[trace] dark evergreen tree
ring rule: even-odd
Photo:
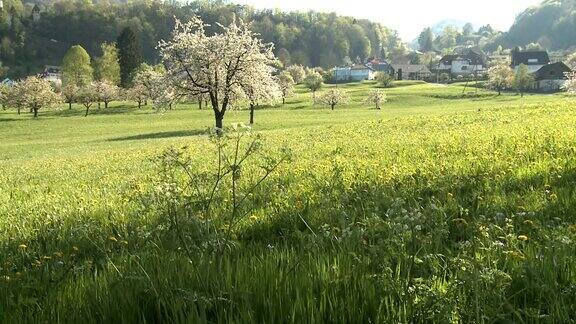
[[[131,27],[126,27],[121,32],[117,40],[119,64],[120,65],[121,85],[126,88],[130,85],[133,72],[139,67],[142,62],[141,48],[137,36]]]
[[[427,52],[433,50],[434,36],[432,32],[431,28],[425,28],[421,33],[418,39],[418,43],[422,52]]]

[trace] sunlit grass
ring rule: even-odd
[[[37,120],[9,111],[0,113],[0,319],[15,321],[114,322],[139,321],[216,322],[571,322],[576,314],[576,266],[573,256],[576,246],[576,174],[575,99],[563,95],[499,96],[491,92],[457,85],[401,84],[386,90],[389,101],[379,111],[362,103],[373,83],[339,85],[351,93],[352,103],[332,111],[327,107],[311,105],[311,95],[302,89],[286,105],[257,109],[254,130],[263,133],[267,148],[291,147],[294,157],[255,195],[253,213],[234,232],[234,245],[223,254],[201,251],[190,261],[160,225],[162,216],[141,206],[158,170],[151,160],[169,146],[186,147],[198,163],[214,163],[205,130],[214,125],[211,110],[199,110],[196,104],[179,105],[175,110],[157,114],[149,106],[138,110],[130,103],[117,103],[84,118],[81,109],[42,112]],[[248,121],[248,111],[237,109],[227,114],[226,123]]]

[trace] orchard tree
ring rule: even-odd
[[[61,94],[64,100],[64,102],[68,104],[70,110],[72,109],[72,105],[76,100],[78,94],[79,88],[74,84],[68,84],[61,87]]]
[[[329,90],[320,97],[319,99],[321,103],[330,106],[333,111],[337,105],[345,104],[349,102],[350,100],[348,94],[344,91],[338,88],[334,88]]]
[[[278,86],[281,92],[282,96],[282,103],[285,104],[286,98],[292,95],[293,93],[295,81],[294,80],[290,73],[289,73],[285,71],[278,76],[277,80]]]
[[[97,81],[105,81],[111,84],[116,85],[120,85],[120,69],[117,46],[113,43],[103,43],[101,46],[102,56],[96,59],[94,63],[95,66],[94,71],[95,77]]]
[[[291,75],[293,79],[296,84],[301,84],[304,80],[306,76],[306,72],[305,68],[301,65],[292,65],[287,68],[286,71]]]
[[[99,81],[94,84],[94,89],[98,96],[98,101],[104,103],[104,107],[107,108],[110,102],[118,98],[120,90],[116,85],[108,81]]]
[[[7,106],[9,93],[10,91],[10,87],[7,85],[3,83],[0,83],[0,105],[1,105],[3,110],[6,110]]]
[[[127,99],[134,101],[138,104],[138,105],[139,110],[142,106],[142,104],[146,102],[149,98],[148,94],[148,90],[142,84],[136,83],[136,84],[131,87],[131,88],[127,90],[126,95]]]
[[[566,60],[566,64],[573,70],[576,70],[576,53],[572,53],[574,54],[569,55]]]
[[[498,95],[501,95],[502,90],[510,88],[514,82],[514,71],[508,65],[504,63],[499,64],[492,67],[488,70],[488,83],[490,87],[498,91]]]
[[[321,75],[317,72],[315,71],[310,71],[310,72],[306,77],[303,82],[307,89],[309,89],[312,93],[313,102],[315,105],[316,99],[316,92],[322,88],[323,84],[323,79]]]
[[[28,108],[33,114],[35,119],[37,117],[40,110],[52,107],[60,103],[60,96],[54,92],[51,83],[48,81],[35,76],[31,76],[19,82],[12,87],[8,95],[7,101],[9,105],[17,108],[20,115],[20,108]]]
[[[117,40],[118,57],[120,69],[121,84],[124,88],[128,88],[132,80],[133,73],[140,65],[142,61],[141,50],[140,44],[134,30],[130,27],[126,27],[121,32]]]
[[[151,66],[144,63],[139,68],[135,74],[133,82],[135,86],[141,86],[146,92],[146,97],[152,100],[154,108],[158,110],[163,110],[167,108],[172,108],[172,104],[176,101],[179,96],[167,77],[165,68],[161,65]]]
[[[376,75],[376,81],[381,84],[384,88],[388,88],[393,86],[394,80],[394,79],[390,74],[382,72],[378,72]]]
[[[387,102],[387,97],[386,93],[382,90],[378,89],[373,89],[369,94],[365,101],[365,102],[370,104],[374,104],[376,109],[380,110],[381,109],[381,105]]]
[[[90,57],[86,50],[79,45],[75,45],[70,48],[64,57],[62,64],[62,82],[64,86],[72,84],[79,87],[87,86],[93,81],[93,69],[91,65]]]
[[[526,90],[530,89],[532,86],[534,81],[534,77],[532,75],[529,71],[526,65],[520,64],[515,74],[513,83],[514,87],[521,95],[522,98]]]
[[[254,125],[254,119],[255,107],[264,102],[272,102],[280,98],[282,94],[277,83],[272,79],[267,79],[265,80],[255,80],[255,82],[250,83],[245,86],[243,90],[246,97],[249,102],[250,114],[250,119],[249,121],[250,125]]]
[[[94,103],[98,102],[99,98],[99,95],[96,88],[94,84],[89,84],[79,89],[79,91],[77,97],[77,101],[84,106],[85,110],[85,117],[89,115],[89,110]]]
[[[563,87],[567,92],[572,94],[576,94],[576,71],[572,71],[574,72],[567,73],[566,75],[568,78]]]
[[[223,129],[223,121],[225,114],[233,102],[234,98],[246,97],[245,89],[263,84],[273,84],[270,66],[276,62],[273,52],[273,45],[264,43],[249,29],[249,25],[240,20],[233,20],[229,26],[219,26],[220,31],[210,35],[206,34],[204,22],[197,17],[193,17],[189,22],[183,23],[177,20],[171,41],[161,41],[159,45],[161,56],[167,68],[167,79],[182,95],[193,96],[205,93],[209,96],[215,119],[215,125],[218,130]]]

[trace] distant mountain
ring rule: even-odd
[[[576,46],[576,0],[545,0],[540,5],[529,8],[517,17],[515,23],[504,37],[503,42],[507,47],[519,46],[523,46],[530,43],[538,43],[544,47],[551,49],[567,49]]]
[[[468,22],[463,21],[455,19],[445,19],[431,26],[432,32],[436,35],[441,35],[445,28],[450,26],[458,29],[461,30]],[[477,26],[474,26],[474,29],[477,29]]]

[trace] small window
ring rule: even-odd
[[[528,63],[538,63],[538,59],[528,59]]]

